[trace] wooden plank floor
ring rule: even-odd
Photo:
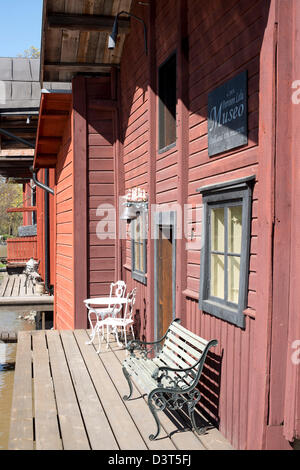
[[[25,274],[10,274],[5,273],[2,280],[0,287],[0,305],[33,305],[37,304],[42,305],[44,304],[48,306],[53,304],[53,297],[46,294],[38,294],[34,285],[30,279],[27,283]]]
[[[107,350],[104,344],[100,355],[96,353],[95,346],[86,344],[89,338],[87,330],[64,331],[48,330],[19,332],[14,383],[9,446],[10,450],[24,449],[49,450],[82,450],[86,449],[109,450],[176,450],[233,449],[228,441],[214,428],[209,429],[204,435],[199,436],[192,431],[182,415],[175,414],[170,416],[160,411],[162,427],[161,434],[157,440],[151,441],[147,438],[155,429],[155,423],[144,398],[135,387],[133,398],[125,403],[122,398],[128,391],[128,385],[123,375],[121,365],[127,352],[112,342]]]

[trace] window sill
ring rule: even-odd
[[[177,146],[175,145],[177,144],[175,141],[174,143],[170,144],[165,147],[161,148],[163,149],[158,149],[158,154],[162,154],[167,152]]]
[[[221,319],[221,320],[226,321],[238,327],[243,328],[245,327],[245,315],[238,309],[231,308],[214,301],[210,300],[204,300],[201,302],[199,302],[199,309],[206,313],[214,316]]]

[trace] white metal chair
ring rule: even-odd
[[[103,320],[103,326],[106,325],[107,329],[107,348],[109,344],[109,336],[110,332],[109,329],[111,328],[114,334],[115,334],[116,340],[119,346],[121,346],[119,339],[118,330],[120,329],[122,334],[124,338],[125,346],[127,346],[127,329],[130,328],[132,335],[133,339],[135,339],[134,331],[133,326],[133,308],[135,303],[136,297],[136,287],[131,292],[127,294],[127,302],[125,306],[125,311],[123,317],[109,317]]]
[[[115,317],[121,311],[122,307],[121,303],[108,304],[107,308],[96,308],[93,303],[93,302],[97,301],[97,298],[89,299],[83,300],[88,310],[88,318],[90,326],[92,331],[90,336],[91,340],[86,344],[91,344],[95,338],[96,330],[96,326],[99,321],[104,319],[107,316],[111,316]],[[109,297],[116,297],[121,298],[125,297],[126,287],[126,282],[120,280],[115,283],[111,283],[110,288],[110,293]],[[94,317],[94,319],[91,318]]]

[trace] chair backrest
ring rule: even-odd
[[[131,319],[132,317],[133,311],[133,307],[135,303],[136,299],[136,294],[137,288],[134,288],[131,292],[127,294],[127,301],[125,309],[124,318],[125,319]]]
[[[124,281],[120,280],[118,281],[115,282],[117,283],[111,283],[110,288],[110,296],[124,297],[125,296],[126,288],[126,284]]]

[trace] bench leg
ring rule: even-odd
[[[150,393],[148,399],[148,405],[151,412],[155,420],[157,426],[157,430],[155,434],[153,434],[149,435],[149,438],[151,441],[156,439],[160,432],[160,422],[157,415],[157,410],[156,410],[154,405],[153,404],[153,395],[154,394]]]
[[[122,396],[125,401],[129,400],[132,395],[133,389],[133,388],[130,376],[127,371],[125,367],[122,368],[123,372],[123,373],[128,383],[129,387],[129,395]]]

